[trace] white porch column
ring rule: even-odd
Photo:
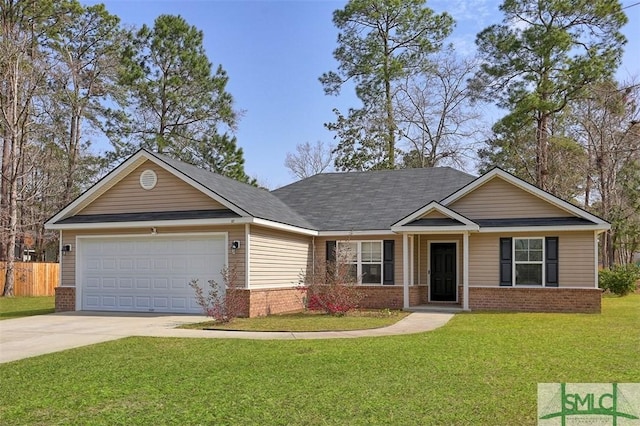
[[[411,235],[409,238],[409,254],[410,276],[410,285],[412,288],[415,284],[414,280],[415,274],[415,263],[414,259],[415,243],[415,235]]]
[[[409,307],[409,253],[408,234],[403,232],[403,295],[403,305],[405,309]]]
[[[469,310],[469,232],[465,231],[463,234],[463,310]]]

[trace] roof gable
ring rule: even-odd
[[[607,222],[578,207],[536,187],[496,167],[489,172],[442,200],[442,204],[474,220],[479,219],[539,218],[578,217],[599,225],[607,225]]]
[[[226,209],[227,207],[151,161],[147,160],[138,166],[78,212],[79,215],[125,213],[131,213],[154,212],[184,210],[207,210]],[[154,187],[148,190],[143,188],[140,183],[141,174],[148,170],[153,171],[157,177],[157,181]]]
[[[459,231],[464,230],[471,231],[480,229],[477,224],[465,217],[435,201],[433,201],[419,209],[392,225],[391,229],[397,232],[410,230],[414,232],[419,231],[426,232],[445,231],[449,232],[453,230]]]
[[[133,181],[140,178],[135,176],[126,179],[143,164],[147,162],[163,170],[162,174],[165,178],[171,175],[189,187],[188,192],[194,194],[193,190],[198,191],[211,200],[211,205],[204,207],[208,210],[219,208],[227,209],[238,216],[259,219],[263,220],[262,224],[266,226],[282,224],[296,230],[314,232],[312,226],[302,217],[269,192],[255,187],[168,157],[163,155],[140,150],[122,163],[92,187],[47,221],[46,225],[50,227],[65,219],[78,214],[111,189],[116,188],[114,194],[120,192],[117,186],[119,182],[125,180],[124,188],[129,180]],[[90,209],[83,212],[85,214],[97,213]],[[201,211],[203,206],[192,206]],[[204,200],[200,197],[196,204]],[[177,210],[175,204],[171,211]]]

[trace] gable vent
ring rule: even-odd
[[[140,184],[143,189],[147,190],[151,190],[156,186],[157,180],[157,175],[153,170],[147,169],[140,174]]]

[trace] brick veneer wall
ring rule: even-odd
[[[360,308],[371,309],[403,309],[403,286],[395,285],[393,286],[360,286],[359,288],[364,293],[364,297],[360,304]],[[421,296],[425,293],[424,286],[413,286],[409,288],[410,307],[421,304]]]
[[[281,313],[301,311],[303,308],[301,292],[294,288],[283,288],[281,289],[264,289],[236,290],[245,292],[249,300],[249,308],[245,315],[252,317]],[[403,305],[403,286],[360,286],[359,288],[364,294],[364,299],[360,302],[359,307],[367,309],[402,309]],[[409,287],[410,305],[413,306],[421,304],[428,287],[424,286]]]
[[[580,313],[601,313],[601,289],[542,288],[494,287],[469,287],[469,306],[471,310],[513,311],[530,312],[557,312]]]
[[[276,289],[250,289],[250,302],[248,315],[252,317],[283,313],[296,312],[303,310],[304,306],[302,300],[303,294],[298,290],[294,288],[280,288]]]
[[[75,311],[75,302],[76,298],[75,295],[76,291],[75,287],[59,287],[61,286],[55,288],[55,312],[60,312]]]

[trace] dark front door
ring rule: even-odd
[[[431,269],[430,271],[431,281],[430,283],[431,301],[456,301],[456,268],[456,243],[431,243],[430,265]]]

